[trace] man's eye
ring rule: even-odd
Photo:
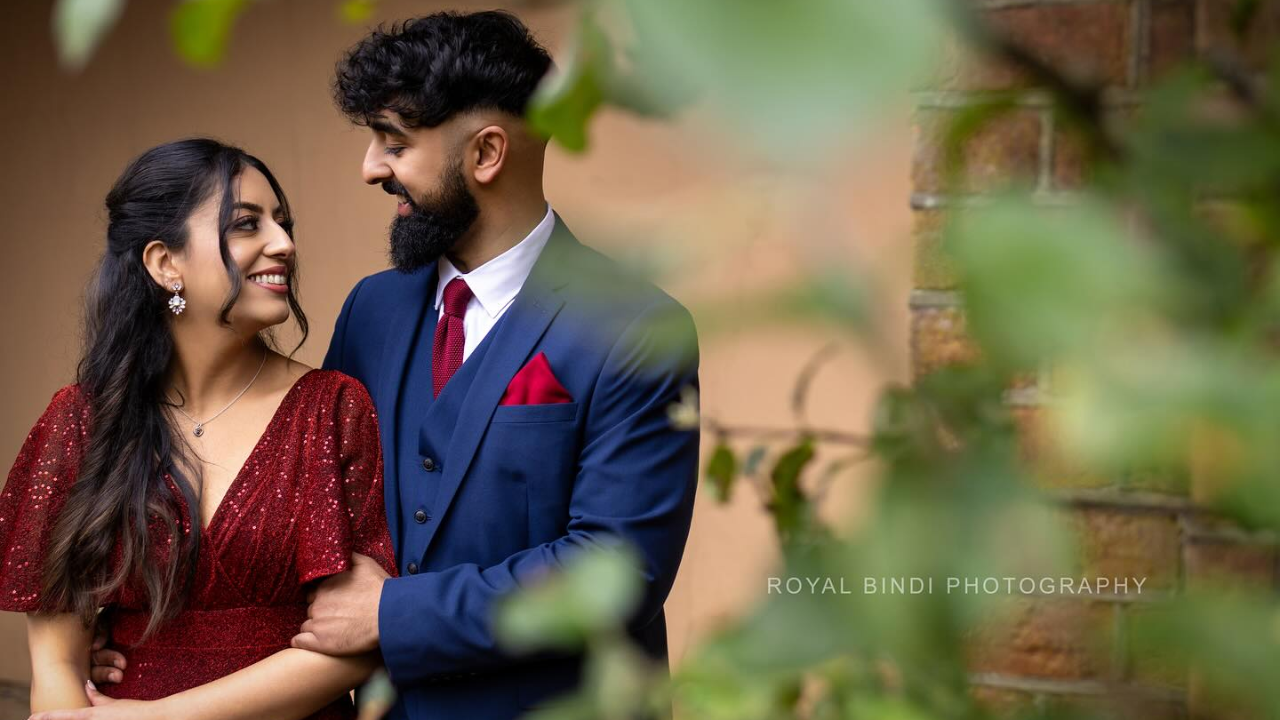
[[[384,149],[386,153],[393,156],[398,156],[406,149],[402,146],[388,146]]]

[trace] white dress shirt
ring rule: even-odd
[[[462,273],[443,255],[438,262],[438,283],[434,306],[438,312],[443,300],[444,287],[454,278],[461,276],[472,292],[464,318],[464,342],[463,361],[467,359],[509,307],[525,283],[537,259],[550,238],[554,227],[554,213],[548,203],[546,215],[524,239],[500,255],[466,273]]]

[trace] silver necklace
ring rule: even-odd
[[[194,424],[193,435],[200,438],[204,433],[204,426],[212,422],[224,413],[248,391],[260,374],[265,364],[269,352],[264,350],[263,360],[254,376],[245,387],[229,404],[216,414],[204,421],[199,421],[185,412],[182,408],[175,404],[170,404],[189,420]]]

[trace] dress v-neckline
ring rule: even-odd
[[[264,430],[228,486],[217,506],[211,515],[207,524],[201,524],[201,535],[206,538],[210,532],[223,514],[223,509],[227,504],[228,500],[241,482],[247,470],[256,458],[264,443],[282,417],[281,413],[294,393],[303,383],[306,378],[317,370],[313,368],[308,370],[296,380],[282,398]],[[200,523],[202,519],[199,505],[194,512],[196,522]]]

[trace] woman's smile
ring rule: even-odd
[[[283,295],[287,295],[289,289],[288,282],[287,268],[280,266],[276,266],[248,276],[249,281],[272,292]]]

